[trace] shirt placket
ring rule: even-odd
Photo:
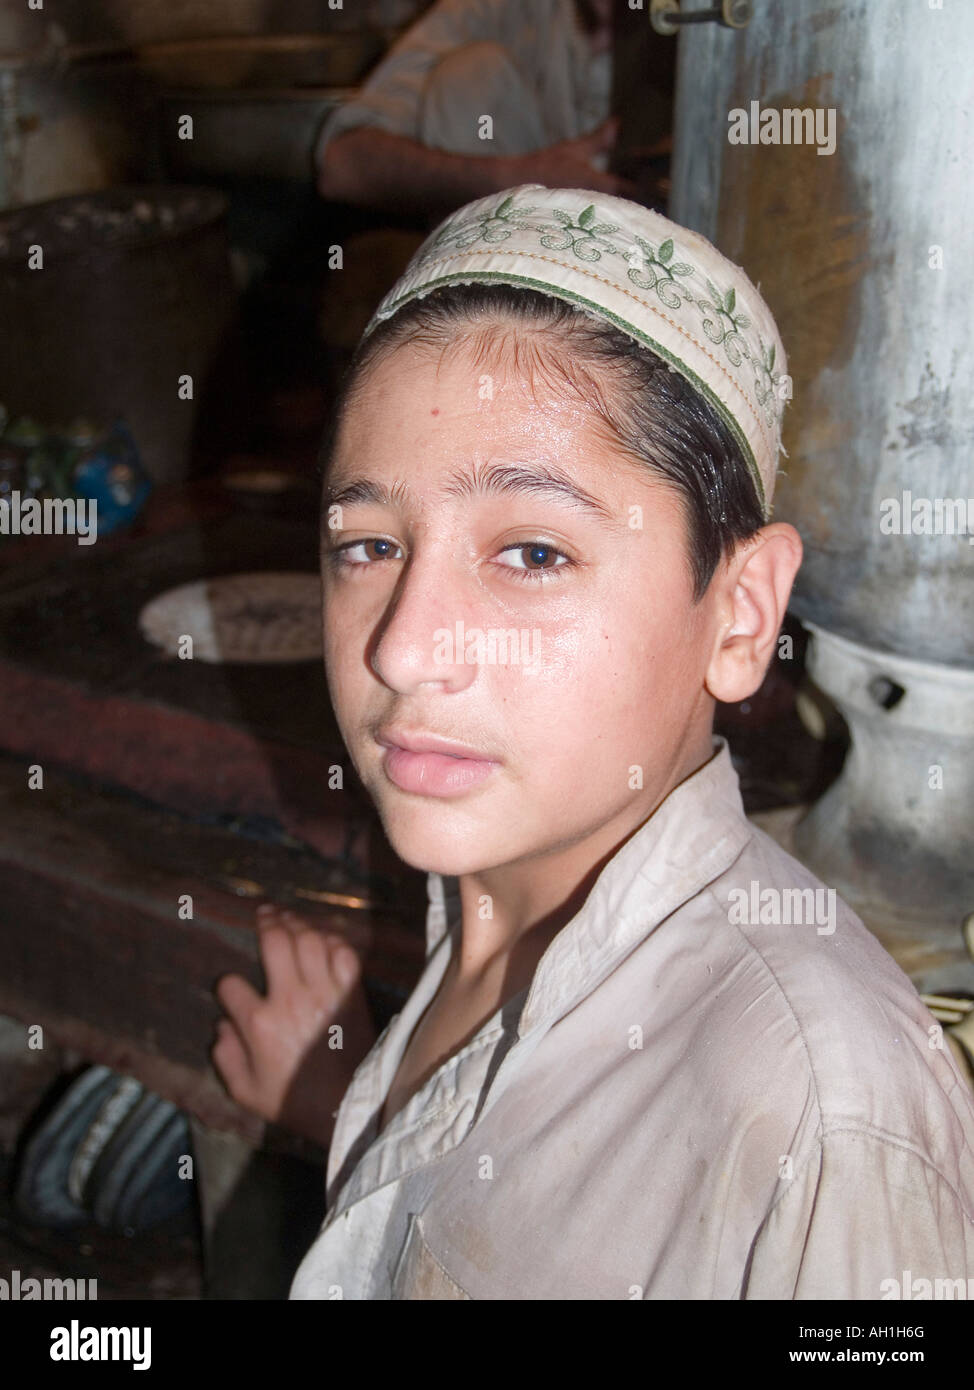
[[[390,1022],[386,1034],[354,1077],[342,1105],[334,1142],[339,1156],[334,1174],[329,1166],[330,1219],[335,1219],[376,1189],[398,1180],[449,1152],[461,1142],[472,1125],[495,1050],[506,1040],[515,1041],[511,1005],[521,1006],[526,990],[514,1001],[507,1001],[463,1048],[449,1057],[378,1134],[380,1113],[415,1026],[439,987],[453,948],[452,932],[447,931],[428,963],[428,967],[403,1011]],[[336,1192],[332,1190],[343,1168],[346,1174]]]
[[[363,1153],[354,1172],[339,1197],[337,1205],[339,1213],[380,1187],[400,1181],[409,1174],[446,1155],[463,1141],[474,1122],[478,1101],[494,1050],[503,1040],[504,1028],[493,1020],[458,1053],[446,1061]]]

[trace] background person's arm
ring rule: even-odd
[[[318,192],[327,199],[387,210],[424,213],[455,208],[472,199],[524,183],[540,183],[550,187],[582,187],[626,197],[636,196],[635,184],[597,167],[596,158],[611,149],[618,123],[613,117],[589,133],[521,156],[473,156],[432,149],[415,140],[372,127],[359,127],[337,136],[325,147],[318,171]]]
[[[325,198],[378,207],[404,206],[415,175],[426,176],[427,170],[435,185],[442,176],[436,157],[420,162],[423,151],[431,157],[439,153],[452,167],[446,175],[455,181],[459,173],[460,157],[426,149],[418,140],[424,89],[437,62],[464,44],[485,39],[501,39],[512,23],[516,28],[518,0],[437,0],[396,40],[352,99],[336,107],[325,121],[317,141],[314,158],[319,190]],[[364,159],[368,163],[376,158],[377,174],[355,168]],[[365,139],[373,134],[387,135],[398,143],[391,145]],[[412,172],[404,176],[398,164],[405,157]],[[386,179],[396,191],[387,201],[384,191]],[[344,147],[336,156],[332,150],[341,142]]]
[[[318,192],[327,199],[385,211],[422,214],[441,208],[453,207],[508,186],[503,180],[500,160],[493,156],[474,157],[433,149],[413,139],[365,125],[339,135],[327,145],[318,170]]]

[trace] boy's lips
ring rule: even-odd
[[[468,746],[455,741],[417,731],[398,730],[393,728],[382,728],[375,736],[377,743],[388,748],[400,748],[412,753],[427,753],[480,762],[494,763],[498,760]]]
[[[375,740],[386,749],[382,761],[387,776],[400,790],[420,795],[444,797],[457,796],[488,779],[499,764],[467,746],[431,735],[390,729],[379,731]]]

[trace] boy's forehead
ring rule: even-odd
[[[370,367],[361,397],[375,401],[376,395],[449,392],[487,402],[503,392],[512,397],[523,396],[544,403],[558,404],[580,399],[572,384],[572,367],[578,363],[570,344],[547,333],[540,333],[515,322],[499,318],[480,325],[470,324],[442,343],[408,341],[382,354]],[[589,375],[598,375],[593,363],[589,368]]]
[[[353,396],[343,417],[329,461],[329,480],[340,484],[363,472],[384,480],[392,474],[412,476],[416,489],[444,486],[471,493],[499,488],[499,471],[535,472],[546,488],[551,478],[596,498],[653,486],[657,481],[642,462],[625,452],[605,421],[592,406],[555,378],[546,381],[515,366],[499,375],[473,368],[458,355],[438,362],[426,354],[393,353],[376,365],[364,388]]]
[[[614,538],[626,538],[650,524],[657,535],[661,526],[685,529],[684,510],[672,484],[623,447],[604,417],[559,375],[524,369],[533,355],[520,350],[485,358],[492,368],[499,359],[503,370],[495,375],[469,351],[445,351],[405,344],[379,358],[348,402],[327,466],[321,508],[371,506],[419,517],[472,515],[497,499],[550,516],[553,525],[563,516],[597,527]]]

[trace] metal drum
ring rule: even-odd
[[[974,908],[974,411],[974,339],[968,319],[974,296],[974,259],[968,254],[974,214],[974,78],[974,5],[818,0],[755,0],[753,18],[743,30],[696,23],[680,34],[671,216],[706,235],[758,283],[779,324],[793,380],[774,515],[797,525],[807,548],[792,607],[812,628],[811,675],[840,704],[854,741],[841,778],[797,829],[799,854],[843,893],[882,936],[911,950],[928,985],[961,947],[960,923]]]

